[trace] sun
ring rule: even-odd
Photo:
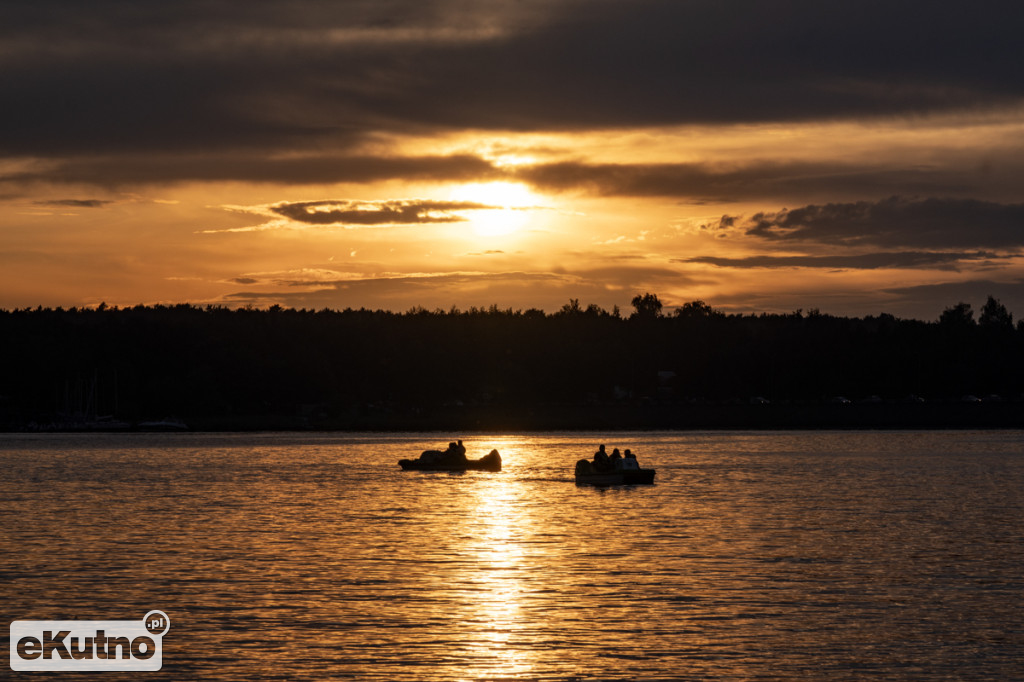
[[[488,207],[466,214],[476,234],[483,237],[492,237],[512,234],[526,225],[528,221],[528,210],[538,205],[538,198],[523,184],[499,181],[495,182],[463,184],[451,191],[452,200],[472,202]]]

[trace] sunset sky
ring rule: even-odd
[[[397,310],[487,306],[557,310],[571,298],[627,312],[636,293],[655,292],[668,309],[698,298],[728,312],[785,312],[800,308],[842,315],[892,314],[930,320],[960,300],[980,308],[989,293],[1024,318],[1024,21],[1019,2],[752,0],[179,0],[7,0],[0,5],[0,308],[176,303]]]

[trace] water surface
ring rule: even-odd
[[[4,624],[16,619],[129,619],[158,608],[171,615],[161,674],[168,679],[231,680],[684,679],[1024,679],[1024,523],[1024,432],[945,432],[659,433],[480,435],[448,434],[227,434],[5,435],[0,443],[0,592]],[[575,486],[572,465],[601,444],[637,451],[642,466],[657,467],[656,485],[601,489]],[[473,458],[497,447],[505,461],[501,474],[402,472],[395,462],[463,436]]]

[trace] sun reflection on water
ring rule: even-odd
[[[469,599],[463,601],[460,618],[475,628],[475,639],[468,646],[471,660],[480,660],[480,669],[473,674],[499,674],[505,676],[517,676],[531,673],[537,661],[535,651],[523,641],[526,620],[523,597],[530,590],[527,575],[531,572],[522,539],[529,534],[533,522],[522,499],[523,489],[507,471],[502,474],[480,479],[468,490],[465,499],[468,515],[473,521],[461,550],[470,558],[466,582],[472,591]],[[495,443],[506,460],[513,459],[509,444]]]

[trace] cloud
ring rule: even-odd
[[[304,268],[277,272],[250,273],[230,281],[248,284],[278,285],[289,287],[326,286],[341,288],[369,285],[384,285],[391,286],[413,284],[434,287],[464,284],[474,282],[501,281],[519,281],[525,284],[565,281],[573,277],[565,273],[515,272],[483,272],[469,271],[441,272],[385,272],[371,273],[343,272],[313,268]]]
[[[743,222],[747,235],[778,242],[807,242],[843,246],[864,246],[932,248],[1024,248],[1024,204],[1002,204],[971,199],[947,199],[943,198],[911,199],[895,196],[876,202],[867,201],[804,206],[796,209],[757,213]]]
[[[993,184],[981,174],[966,171],[955,164],[907,167],[900,160],[882,159],[871,161],[776,161],[750,159],[731,163],[600,164],[572,161],[523,166],[514,170],[515,177],[542,190],[555,192],[581,190],[601,196],[676,197],[698,203],[749,200],[794,196],[803,197],[826,196],[866,196],[891,194],[895,191],[919,195],[960,194],[985,191]]]
[[[100,208],[115,202],[108,200],[88,199],[84,200],[74,199],[64,199],[62,200],[35,201],[36,205],[63,207],[86,208]]]
[[[416,133],[467,128],[482,130],[583,130],[680,124],[798,121],[990,108],[1021,101],[1024,83],[1019,77],[1019,5],[1008,0],[987,1],[983,8],[949,0],[823,4],[817,0],[768,3],[758,0],[560,0],[474,3],[463,0],[407,0],[330,2],[251,0],[243,14],[227,3],[186,0],[174,3],[52,0],[45,3],[4,3],[0,8],[0,85],[10,105],[0,110],[0,127],[20,132],[0,139],[0,154],[41,157],[197,152],[232,155],[247,151],[354,149],[380,132]]]
[[[365,183],[396,179],[412,181],[473,181],[501,175],[488,161],[469,155],[427,156],[407,157],[382,155],[376,156],[324,154],[283,158],[269,158],[265,155],[251,155],[247,153],[228,153],[221,155],[172,153],[165,155],[123,155],[71,158],[49,164],[46,168],[0,174],[0,180],[24,183],[43,181],[70,184],[86,184],[111,187],[163,184],[186,181],[246,181],[260,183],[317,184],[340,183]]]
[[[343,282],[359,281],[368,278],[364,274],[356,272],[342,272],[329,269],[308,267],[287,270],[252,273],[247,273],[241,276],[227,280],[233,283],[245,285],[269,285],[289,287],[308,287],[321,288],[325,286],[333,286]]]
[[[372,201],[347,199],[335,199],[250,206],[221,206],[225,210],[268,217],[267,221],[257,225],[231,228],[203,230],[199,233],[208,234],[230,232],[254,232],[283,229],[295,229],[304,225],[327,226],[338,226],[348,228],[456,223],[469,220],[461,213],[473,211],[502,210],[503,207],[468,201],[417,199],[397,199]]]
[[[241,278],[248,288],[224,296],[224,302],[233,305],[251,304],[261,306],[276,304],[292,307],[332,308],[363,307],[404,310],[413,304],[429,308],[449,308],[454,304],[462,307],[498,304],[521,309],[525,291],[529,293],[530,305],[556,311],[571,298],[578,298],[586,304],[594,303],[610,310],[619,300],[622,291],[663,291],[665,287],[685,287],[701,281],[667,268],[617,266],[612,268],[558,269],[552,272],[522,271],[481,272],[465,271],[429,273],[334,273],[316,270],[300,270],[277,273],[247,274]]]
[[[970,303],[977,312],[990,294],[1000,300],[1018,320],[1024,312],[1024,281],[1013,279],[1004,282],[984,279],[973,279],[965,281],[948,282],[930,285],[870,289],[857,292],[847,288],[821,290],[810,299],[806,289],[798,287],[785,288],[767,291],[762,287],[741,286],[719,294],[707,301],[715,307],[734,312],[772,312],[783,313],[801,309],[817,308],[828,314],[859,316],[872,316],[887,312],[904,319],[937,320],[942,311],[962,301]]]
[[[604,286],[622,289],[648,290],[652,291],[667,287],[675,287],[701,283],[701,280],[688,273],[685,274],[673,269],[657,265],[622,265],[627,259],[623,259],[618,263],[613,263],[602,267],[590,268],[576,268],[568,272],[584,281],[600,282]]]
[[[893,297],[903,307],[908,310],[934,310],[934,319],[938,318],[942,311],[962,301],[972,304],[975,310],[980,310],[990,295],[1001,301],[1014,315],[1015,320],[1024,318],[1024,279],[1015,279],[1001,281],[976,279],[967,281],[949,282],[903,287],[884,288],[883,293]]]
[[[467,201],[415,200],[361,201],[350,200],[285,203],[271,207],[272,211],[291,220],[307,224],[359,226],[420,224],[461,222],[467,219],[455,213],[461,211],[493,209],[498,207]]]
[[[990,252],[883,252],[859,254],[774,256],[764,255],[737,258],[706,256],[676,260],[672,262],[707,264],[725,268],[753,269],[804,268],[875,270],[873,269],[922,269],[957,270],[963,262],[990,261],[1009,258]]]
[[[474,301],[463,305],[488,305],[502,299],[521,300],[523,290],[552,289],[559,292],[578,283],[574,276],[563,274],[514,271],[508,272],[381,273],[375,274],[338,273],[334,279],[316,274],[297,272],[253,276],[265,289],[233,292],[224,297],[225,301],[235,304],[269,305],[275,303],[288,306],[326,307],[341,308],[351,306],[390,309],[408,307],[410,300],[421,306],[449,308],[454,302]]]
[[[969,161],[956,157],[934,159],[939,153],[931,148],[932,164],[926,167],[887,157],[881,149],[877,158],[865,161],[774,161],[755,158],[727,163],[591,163],[576,161],[525,164],[503,167],[475,154],[404,156],[385,151],[377,155],[323,153],[275,158],[247,153],[89,156],[55,160],[39,168],[0,172],[0,181],[25,185],[39,182],[119,188],[183,182],[221,182],[236,181],[295,185],[362,184],[393,180],[433,183],[507,181],[525,183],[545,193],[579,192],[608,197],[669,197],[699,204],[730,201],[835,199],[888,196],[894,194],[922,196],[978,196],[994,198],[1016,195],[1024,169],[1018,158],[1024,150],[1011,145],[998,154],[982,148]],[[998,157],[998,173],[979,171],[979,159]]]

